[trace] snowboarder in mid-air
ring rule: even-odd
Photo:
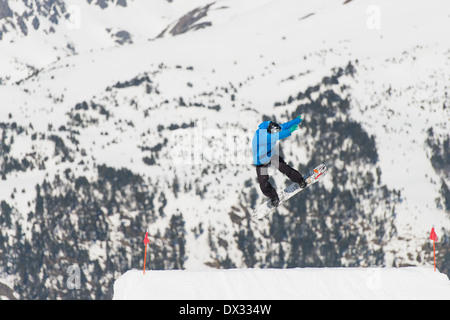
[[[269,181],[269,177],[268,170],[269,166],[274,165],[277,169],[288,177],[291,181],[299,184],[300,188],[304,188],[308,185],[302,175],[296,170],[288,165],[280,155],[276,151],[276,146],[278,141],[288,137],[297,129],[302,120],[301,115],[295,119],[285,123],[279,124],[273,121],[266,121],[260,124],[253,138],[252,144],[253,152],[253,162],[256,167],[257,177],[262,193],[269,198],[272,206],[277,207],[280,200],[277,192]]]

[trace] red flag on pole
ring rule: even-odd
[[[150,242],[150,240],[148,238],[148,233],[147,231],[145,235],[144,242],[145,244],[149,244]]]
[[[436,235],[434,227],[433,229],[432,227],[430,235],[430,239],[434,241],[438,241],[437,235]]]
[[[436,262],[435,247],[435,243],[438,239],[436,234],[435,231],[434,226],[431,230],[430,237],[431,240],[433,240],[433,248],[434,264],[434,271],[436,271]]]
[[[144,261],[143,274],[145,274],[146,259],[147,245],[148,243],[149,245],[150,241],[148,238],[148,232],[146,232],[144,240],[145,248]]]

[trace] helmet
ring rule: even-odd
[[[273,121],[271,121],[268,126],[267,130],[269,134],[277,133],[281,131],[281,126],[277,123]]]

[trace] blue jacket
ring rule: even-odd
[[[302,120],[298,118],[295,119],[280,125],[281,127],[281,131],[270,135],[267,131],[268,126],[271,121],[266,121],[260,124],[254,136],[252,141],[253,155],[253,161],[254,165],[266,164],[270,162],[273,155],[276,153],[274,149],[278,141],[290,136],[291,135],[290,128],[294,125],[299,124]]]

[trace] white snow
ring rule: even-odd
[[[306,268],[284,269],[237,269],[196,271],[172,270],[158,271],[148,269],[144,275],[142,270],[130,270],[117,279],[114,285],[114,299],[119,300],[138,299],[157,300],[262,300],[331,299],[335,300],[348,299],[421,299],[445,300],[450,299],[450,282],[446,275],[427,267],[410,267],[406,268]]]

